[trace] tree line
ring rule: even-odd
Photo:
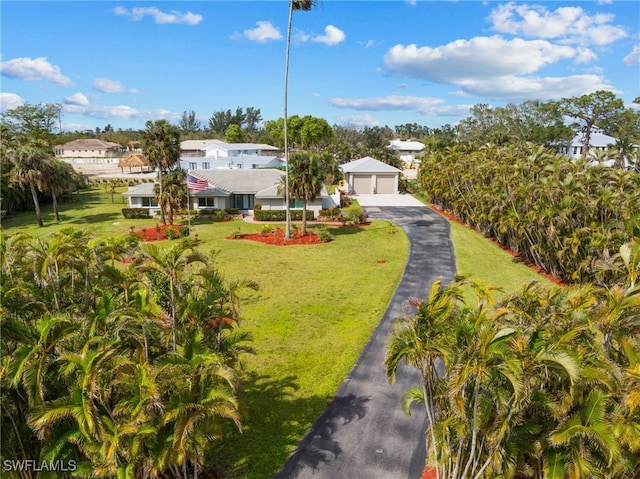
[[[251,353],[250,335],[237,327],[240,321],[239,294],[243,288],[258,288],[252,281],[225,279],[216,268],[214,259],[199,252],[188,238],[167,247],[139,243],[135,237],[97,238],[85,230],[66,228],[40,240],[19,233],[7,240],[0,238],[2,269],[1,417],[2,458],[17,461],[37,459],[37,463],[64,464],[72,466],[72,475],[80,477],[127,478],[157,477],[196,478],[203,473],[208,452],[220,441],[227,426],[242,428],[241,407],[238,400],[238,369],[242,354]],[[2,476],[26,478],[36,476],[36,471],[4,471]]]

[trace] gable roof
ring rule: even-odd
[[[371,157],[365,157],[340,165],[343,172],[348,173],[396,173],[401,171],[399,169],[378,160]]]
[[[273,169],[217,169],[215,170],[198,170],[191,173],[195,176],[208,181],[210,188],[215,187],[222,189],[230,193],[237,194],[256,194],[273,186],[279,184],[281,177],[285,174],[282,171]],[[201,195],[208,192],[200,192]]]
[[[108,142],[97,139],[78,139],[62,144],[55,147],[56,149],[73,150],[93,150],[120,149],[124,149],[120,144],[112,142]]]
[[[181,142],[180,145],[181,150],[204,150],[218,140],[209,139],[211,140],[186,140]]]
[[[205,149],[218,149],[228,151],[260,150],[277,151],[279,148],[269,145],[265,144],[253,143],[228,143],[224,141],[220,140],[212,140],[212,143],[208,145]]]
[[[591,147],[605,147],[611,144],[615,144],[617,140],[613,137],[606,135],[600,131],[594,128],[590,135],[590,141],[589,143]],[[582,146],[584,138],[584,134],[578,133],[571,141],[571,146]]]
[[[421,151],[424,149],[425,145],[420,142],[416,141],[395,140],[391,140],[387,148],[397,151]]]

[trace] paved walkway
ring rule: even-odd
[[[371,218],[390,220],[402,227],[408,234],[410,241],[410,252],[403,276],[383,318],[353,369],[330,404],[274,479],[419,479],[425,462],[424,438],[425,416],[422,408],[414,408],[412,417],[405,416],[399,399],[405,390],[419,383],[419,375],[412,369],[403,366],[398,372],[396,385],[387,384],[384,364],[387,340],[393,320],[403,314],[402,304],[410,297],[425,298],[431,283],[441,276],[445,282],[452,280],[455,273],[455,261],[448,223],[444,218],[425,206],[409,207],[372,207],[365,207]]]

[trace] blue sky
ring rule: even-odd
[[[469,107],[483,102],[495,106],[532,99],[546,100],[583,95],[601,89],[612,90],[631,108],[633,99],[640,96],[640,4],[636,1],[558,1],[504,2],[411,0],[365,1],[321,0],[313,11],[294,13],[289,84],[289,114],[322,116],[331,124],[393,126],[409,122],[434,127],[447,123],[454,124],[469,114]],[[164,118],[176,124],[184,111],[194,110],[204,125],[216,110],[259,107],[265,120],[283,117],[284,52],[289,3],[282,0],[246,1],[46,1],[42,2],[2,0],[1,9],[0,105],[4,110],[25,103],[65,103],[61,126],[68,131],[101,128],[110,123],[114,128],[143,128],[146,121]]]

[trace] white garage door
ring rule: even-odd
[[[353,194],[371,194],[372,192],[371,186],[372,180],[371,176],[368,175],[364,176],[353,176]]]
[[[376,194],[396,194],[395,187],[395,175],[387,176],[377,175],[376,186]]]

